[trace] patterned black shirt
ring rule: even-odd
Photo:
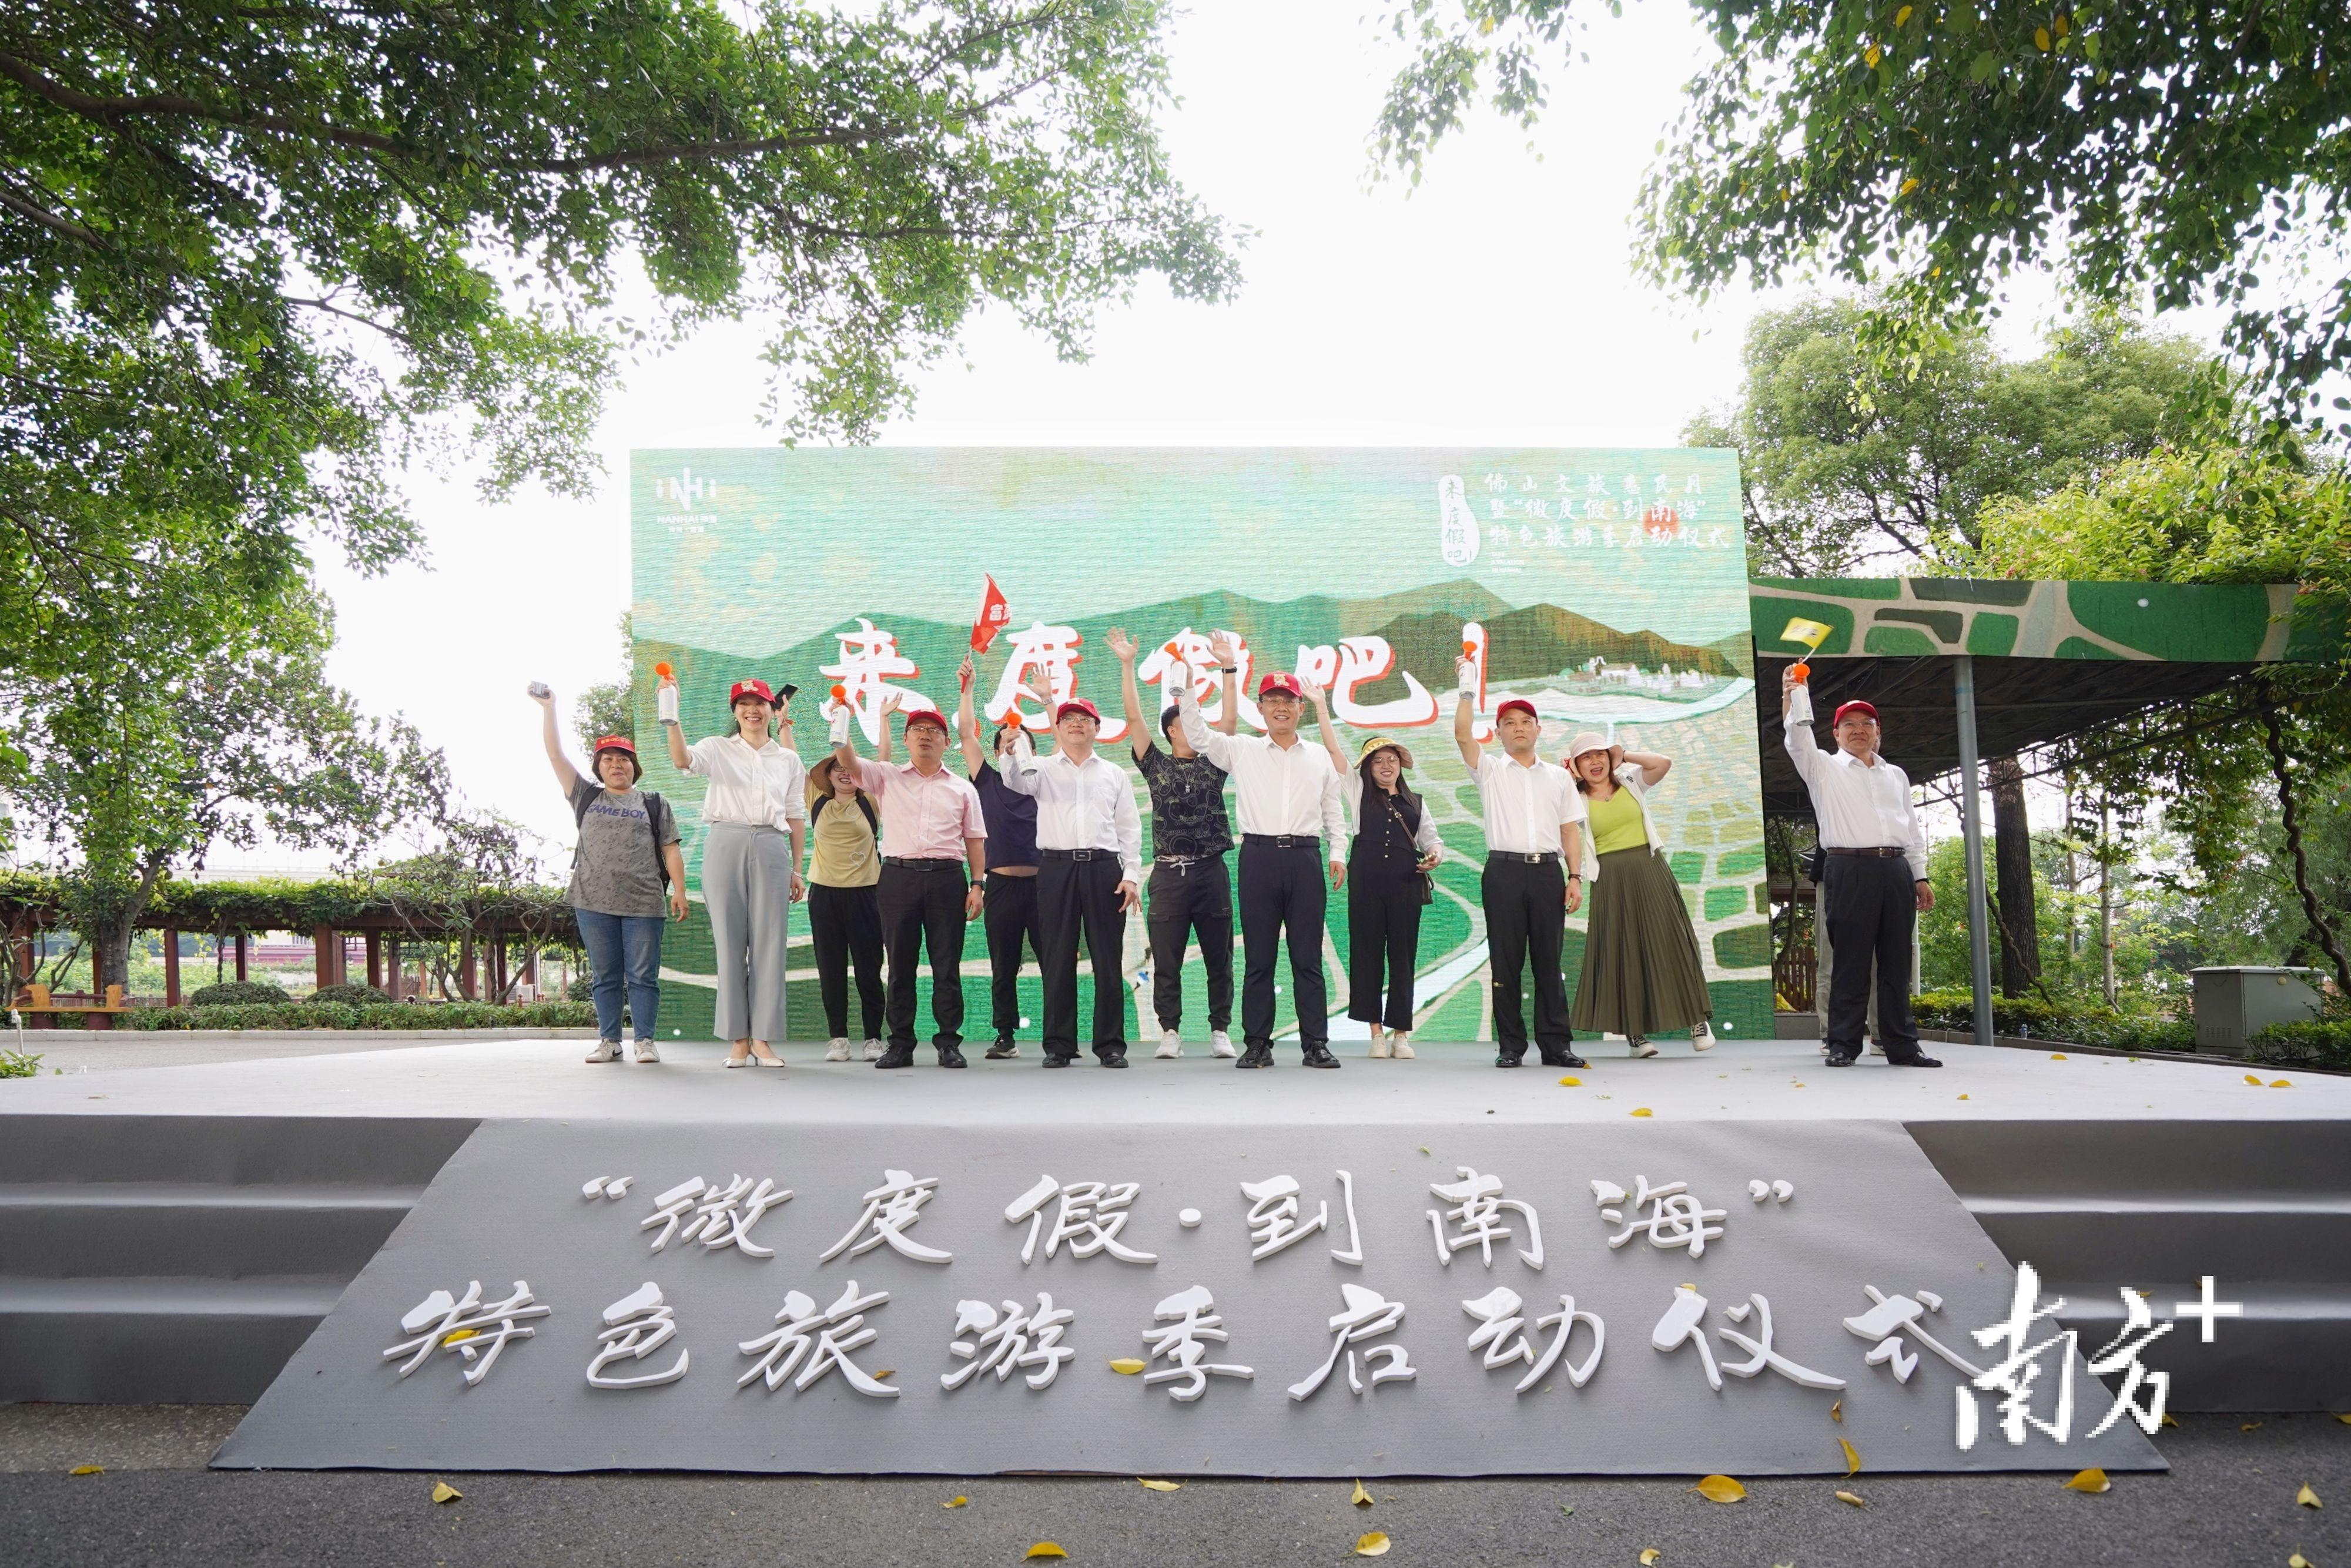
[[[1152,802],[1153,852],[1155,855],[1204,856],[1229,852],[1233,840],[1223,796],[1228,773],[1204,757],[1178,758],[1155,745],[1148,746],[1137,764],[1148,785]]]

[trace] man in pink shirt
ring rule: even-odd
[[[861,759],[851,743],[845,706],[835,716],[831,736],[839,766],[855,768],[862,786],[878,803],[883,863],[876,889],[887,965],[887,1049],[874,1065],[884,1070],[912,1066],[914,1045],[916,967],[926,946],[931,971],[934,1038],[939,1066],[960,1069],[967,1065],[959,1048],[965,1007],[961,977],[965,925],[982,913],[986,831],[979,797],[970,783],[944,766],[949,731],[941,714],[925,708],[905,714],[904,731],[910,763]],[[894,694],[884,698],[883,725],[897,705]]]

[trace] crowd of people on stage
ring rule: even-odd
[[[1238,734],[1237,649],[1221,636],[1208,645],[1223,685],[1219,721],[1204,716],[1186,664],[1168,677],[1176,699],[1146,726],[1132,636],[1113,628],[1106,643],[1121,664],[1124,727],[1151,800],[1152,853],[1145,879],[1141,817],[1127,771],[1096,748],[1102,714],[1083,697],[1050,704],[1051,745],[1042,753],[1017,711],[984,737],[974,712],[972,660],[959,667],[956,720],[885,695],[874,756],[858,755],[847,706],[836,705],[827,754],[805,768],[777,692],[757,678],[731,687],[732,731],[686,742],[673,675],[662,674],[656,704],[672,766],[704,781],[701,888],[716,952],[716,1035],[731,1044],[726,1067],[782,1068],[772,1046],[787,1037],[786,957],[791,905],[806,901],[831,1061],[906,1068],[916,1060],[920,969],[928,961],[931,1042],[940,1067],[964,1068],[966,925],[981,923],[990,966],[987,1060],[1017,1059],[1023,948],[1041,975],[1043,1066],[1067,1068],[1086,1047],[1102,1068],[1126,1068],[1126,922],[1143,918],[1161,1059],[1183,1054],[1184,969],[1196,946],[1207,978],[1210,1053],[1247,1070],[1272,1066],[1281,950],[1303,1065],[1335,1070],[1322,946],[1330,893],[1347,896],[1349,1018],[1368,1026],[1373,1059],[1411,1059],[1419,929],[1446,848],[1412,782],[1413,753],[1392,736],[1371,734],[1348,756],[1320,686],[1285,671],[1265,674],[1255,691],[1263,735]],[[1498,1068],[1519,1068],[1531,1042],[1543,1064],[1583,1068],[1573,1032],[1622,1037],[1635,1058],[1678,1035],[1708,1051],[1712,1009],[1696,934],[1647,798],[1672,772],[1673,759],[1578,734],[1556,764],[1539,754],[1542,720],[1529,697],[1509,696],[1496,707],[1490,748],[1475,738],[1479,674],[1463,659],[1452,738],[1478,791],[1486,846],[1480,883]],[[1826,1030],[1831,1066],[1858,1057],[1875,955],[1880,1043],[1890,1064],[1925,1067],[1904,984],[1915,913],[1929,906],[1922,831],[1902,771],[1878,756],[1876,709],[1851,702],[1835,712],[1834,752],[1814,742],[1808,686],[1783,684],[1786,749],[1813,796],[1825,858],[1823,920],[1837,951]],[[586,779],[562,755],[551,695],[537,685],[547,752],[580,829],[569,897],[590,959],[600,1039],[590,1062],[620,1060],[625,1002],[637,1061],[659,1061],[654,1031],[663,923],[687,914],[674,810],[647,790],[630,739],[601,737]],[[1562,966],[1566,918],[1590,904],[1573,996]],[[1235,911],[1242,948],[1238,1047],[1232,1039]],[[1079,1019],[1080,949],[1092,976],[1092,1017]],[[1300,734],[1311,707],[1322,744]]]

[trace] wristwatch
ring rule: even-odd
[[[1217,666],[1219,674],[1238,674],[1238,666],[1235,665],[1221,665]]]

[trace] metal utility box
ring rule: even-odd
[[[2252,1034],[2271,1023],[2307,1020],[2317,1017],[2320,997],[2310,982],[2315,969],[2249,967],[2218,967],[2192,969],[2198,1051],[2243,1057],[2247,1052],[2247,1042]]]

